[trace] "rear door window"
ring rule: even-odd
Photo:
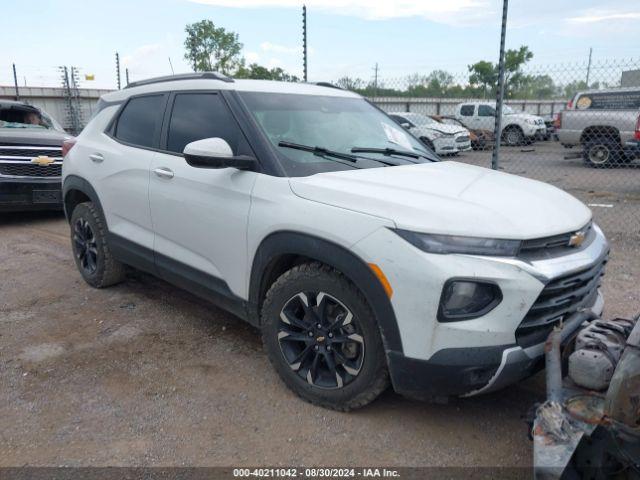
[[[164,103],[164,95],[160,94],[132,98],[127,102],[118,119],[115,129],[114,136],[121,141],[136,146],[151,148],[157,146],[157,137],[162,118]]]
[[[495,110],[496,109],[491,106],[485,105],[479,105],[478,110],[478,116],[485,116],[483,117],[491,116],[495,116]]]

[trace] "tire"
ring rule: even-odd
[[[77,268],[85,281],[94,288],[104,288],[119,283],[125,279],[125,269],[123,264],[114,259],[107,242],[105,223],[96,206],[91,202],[85,202],[77,205],[72,212],[70,224],[72,249]]]
[[[286,385],[299,396],[312,404],[340,411],[347,411],[365,406],[379,396],[389,386],[389,380],[383,344],[374,314],[361,292],[342,274],[328,266],[314,262],[297,266],[284,273],[271,287],[267,293],[261,312],[261,324],[263,344],[271,362]]]
[[[521,129],[515,126],[511,126],[506,128],[503,133],[502,136],[504,143],[509,146],[519,146],[525,144],[525,137]]]
[[[583,157],[586,164],[594,168],[607,168],[621,163],[622,153],[619,144],[614,140],[604,137],[590,139],[584,144]]]

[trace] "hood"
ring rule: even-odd
[[[65,132],[52,129],[16,128],[0,128],[0,144],[19,144],[55,146],[61,146],[64,140],[73,137]]]
[[[448,124],[434,123],[427,126],[417,126],[411,129],[412,133],[417,133],[418,135],[422,135],[427,134],[431,131],[435,131],[446,134],[468,133],[468,130],[466,128],[455,125]]]
[[[506,114],[502,117],[504,118],[505,117],[511,119],[519,119],[524,120],[531,119],[537,121],[539,121],[539,123],[544,123],[544,121],[542,117],[527,113],[523,112],[521,113]]]
[[[449,234],[509,239],[532,239],[564,233],[581,228],[591,219],[591,212],[583,203],[565,192],[548,184],[480,167],[447,161],[424,164],[354,170],[317,174],[312,176],[291,178],[289,182],[294,193],[303,198],[391,220],[400,228],[419,232]]]

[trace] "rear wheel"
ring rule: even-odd
[[[72,248],[76,265],[84,280],[90,285],[97,288],[103,288],[120,282],[124,279],[125,273],[124,265],[113,258],[107,242],[105,226],[101,215],[92,202],[85,202],[76,206],[72,213],[70,221]]]
[[[388,376],[383,346],[374,314],[359,290],[344,276],[330,267],[317,263],[309,263],[294,267],[279,278],[268,291],[262,310],[262,322],[263,342],[270,360],[287,386],[305,400],[324,407],[344,411],[364,406],[376,398],[388,385]]]
[[[606,138],[595,138],[587,141],[584,146],[583,157],[586,164],[595,168],[606,168],[621,163],[622,153],[619,145],[616,141]]]

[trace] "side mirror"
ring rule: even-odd
[[[409,130],[411,128],[411,124],[407,122],[404,122],[400,124],[402,128],[407,129],[405,130]]]
[[[195,141],[190,143],[185,146],[183,152],[185,159],[189,165],[198,168],[209,168],[213,169],[226,168],[235,168],[241,170],[251,170],[256,164],[256,159],[250,156],[241,155],[239,156],[234,156],[231,148],[227,142],[221,138],[215,137]]]

